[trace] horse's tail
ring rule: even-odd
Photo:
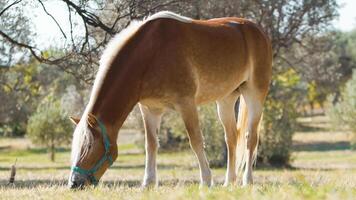
[[[236,159],[236,171],[238,175],[242,172],[246,165],[247,157],[247,144],[246,135],[248,123],[248,112],[247,108],[246,103],[242,95],[240,97],[238,116],[237,129],[237,138]],[[255,163],[257,157],[258,141],[259,136],[258,135],[258,130],[257,133],[257,144],[254,150],[253,151],[253,163]]]

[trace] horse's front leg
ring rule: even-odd
[[[144,123],[145,131],[145,147],[146,153],[145,168],[145,172],[142,186],[145,188],[157,186],[157,174],[156,176],[157,167],[156,158],[158,146],[157,133],[159,130],[161,119],[162,113],[161,111],[153,110],[149,109],[148,107],[141,104],[140,103],[140,108],[142,115]]]
[[[204,149],[204,144],[203,137],[202,133],[200,129],[197,108],[193,98],[190,100],[182,100],[178,106],[177,104],[177,109],[180,113],[183,119],[188,134],[191,147],[195,154],[198,159],[199,163],[200,170],[201,186],[204,185],[211,187],[212,183],[212,176],[208,161],[205,154]]]

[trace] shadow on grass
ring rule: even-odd
[[[77,190],[72,190],[67,187],[67,180],[62,179],[60,180],[53,180],[46,179],[42,180],[28,180],[16,181],[15,184],[8,184],[8,180],[0,180],[0,188],[17,189],[24,189],[47,188],[53,187],[56,188],[63,188],[69,191],[75,191]],[[275,179],[275,177],[271,176],[267,177],[263,177],[255,176],[254,183],[255,186],[264,185],[275,187],[279,187],[282,185],[300,186],[304,184],[308,184],[304,179],[298,180],[299,179],[279,180]],[[116,181],[104,181],[100,182],[98,187],[110,188],[111,189],[126,188],[137,189],[141,189],[142,184],[142,180],[118,180]],[[178,187],[184,187],[194,185],[199,185],[201,181],[190,179],[181,179],[173,178],[175,179],[160,180],[157,187]],[[213,187],[223,187],[223,181],[214,180],[214,184]],[[236,188],[242,188],[242,183],[240,178],[237,182]],[[94,188],[93,186],[89,186],[84,189],[86,190],[90,190]],[[80,189],[76,191],[81,191]]]
[[[14,184],[10,184],[9,185],[8,180],[0,180],[0,187],[7,188],[23,189],[25,188],[30,189],[38,187],[50,187],[59,186],[57,187],[66,186],[67,184],[67,180],[50,180],[44,179],[46,180],[16,180]]]
[[[11,145],[6,145],[8,146],[0,146],[0,151],[12,152],[19,153],[25,153],[42,154],[47,154],[48,152],[47,148],[32,148],[26,149],[14,150]],[[56,153],[69,152],[70,152],[70,149],[68,148],[56,148]]]
[[[53,180],[45,179],[43,180],[21,180],[17,181],[16,180],[14,184],[10,184],[9,185],[8,180],[0,180],[0,187],[5,188],[26,189],[31,189],[39,187],[67,187],[67,180],[62,179],[60,180]],[[122,187],[141,188],[142,181],[140,180],[119,180],[117,181],[104,181],[99,184],[103,186],[111,188]],[[167,179],[169,180],[165,180],[159,181],[159,186],[172,186],[172,187],[180,185],[186,185],[199,184],[199,180],[189,180],[171,179]],[[92,187],[87,187],[90,188]]]
[[[312,134],[313,132],[322,131],[328,130],[328,129],[320,127],[316,127],[308,125],[302,123],[298,123],[296,129],[296,131],[303,132],[310,132]]]
[[[53,166],[54,167],[50,166],[45,166],[47,167],[16,167],[17,171],[20,170],[36,171],[47,170],[65,170],[70,169],[70,167],[62,166],[57,166],[59,167]],[[11,167],[0,167],[0,171],[10,171]]]
[[[70,168],[70,166],[56,166],[32,167],[21,166],[17,167],[17,170],[38,171],[49,170],[69,170]],[[186,170],[190,170],[194,168],[196,167],[189,167],[180,165],[172,164],[167,164],[161,165],[163,164],[158,164],[158,170],[161,169],[175,169],[177,168]],[[110,170],[131,169],[144,169],[145,166],[143,164],[141,165],[115,165],[110,167]],[[10,171],[10,167],[1,167],[0,165],[0,171]]]
[[[318,168],[316,165],[314,168],[308,167],[297,167],[290,164],[286,165],[277,165],[261,164],[257,164],[259,165],[254,168],[257,169],[259,171],[277,171],[275,172],[282,171],[286,171],[284,170],[293,171],[301,171],[299,170],[306,171],[335,171],[336,169],[332,167],[328,168],[326,167]]]
[[[315,142],[311,143],[298,143],[293,145],[293,151],[325,151],[342,150],[350,150],[351,148],[351,146],[349,142]]]

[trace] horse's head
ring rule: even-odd
[[[72,147],[72,166],[68,184],[70,188],[82,188],[87,185],[96,185],[100,178],[117,157],[117,150],[116,141],[111,141],[106,127],[104,123],[91,114],[84,116],[81,120],[71,117],[71,120],[77,125],[74,133]]]

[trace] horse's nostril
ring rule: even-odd
[[[74,182],[70,182],[69,184],[69,188],[72,189],[77,189],[78,187],[78,185]]]
[[[84,183],[72,182],[69,183],[69,188],[72,189],[84,189]]]
[[[73,174],[72,172],[70,179],[68,183],[69,188],[72,189],[84,189],[87,178],[83,175],[75,172]]]

